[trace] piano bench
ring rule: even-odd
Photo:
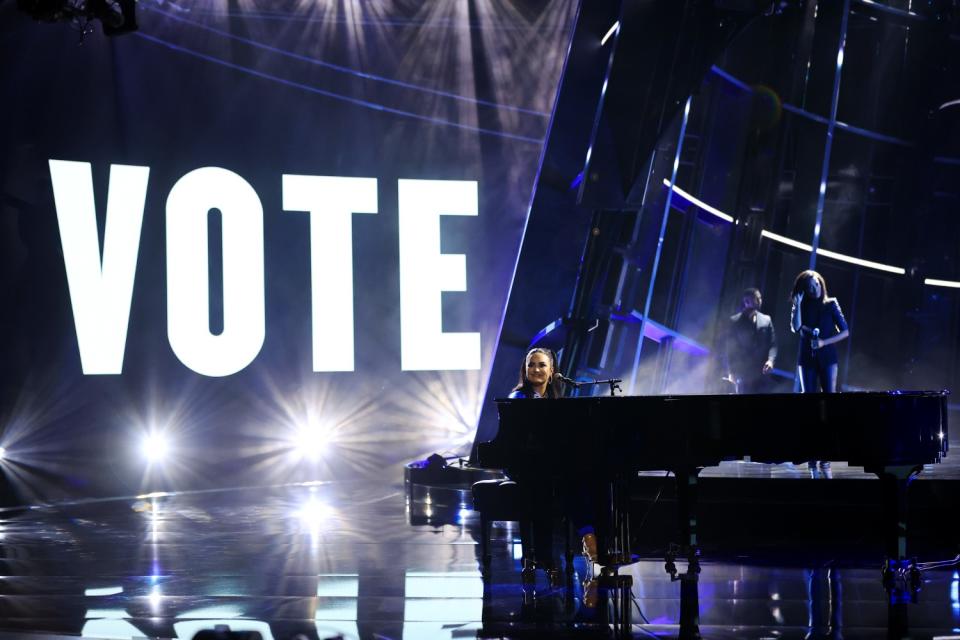
[[[473,509],[480,513],[481,525],[481,532],[480,536],[482,564],[484,574],[489,568],[491,558],[489,547],[492,523],[496,521],[517,521],[520,527],[524,565],[533,558],[528,558],[528,546],[532,540],[528,530],[531,525],[531,496],[514,481],[507,479],[477,481],[472,485]],[[565,555],[568,569],[572,569],[571,533],[572,525],[565,517]]]
[[[489,550],[489,543],[492,521],[513,521],[522,522],[526,520],[528,509],[526,505],[525,495],[515,481],[498,479],[478,481],[472,485],[473,505],[474,510],[480,513],[481,521],[481,549],[483,569],[488,569],[491,561]]]

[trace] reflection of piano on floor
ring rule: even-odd
[[[925,464],[938,463],[947,450],[947,421],[946,392],[869,392],[865,393],[678,396],[593,397],[498,401],[500,424],[496,438],[478,448],[479,465],[547,479],[559,474],[596,475],[616,482],[644,470],[669,470],[676,476],[682,546],[689,550],[697,546],[696,515],[696,487],[699,470],[727,459],[749,458],[758,462],[846,461],[880,477],[889,514],[888,557],[899,560],[906,559],[906,489]],[[617,549],[626,551],[624,539],[613,543]]]

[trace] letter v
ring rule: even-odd
[[[122,369],[149,171],[149,167],[122,165],[111,165],[104,232],[102,259],[100,251],[93,188],[91,163],[49,160],[54,197],[83,373],[87,375],[98,374],[120,374]]]

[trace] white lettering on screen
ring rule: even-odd
[[[480,333],[443,333],[441,291],[466,291],[466,256],[462,254],[440,254],[440,215],[478,216],[477,182],[471,181],[399,180],[398,188],[399,204],[401,328],[401,365],[403,370],[468,370],[481,368]]]
[[[182,177],[169,192],[166,209],[168,338],[172,349],[183,364],[200,374],[217,377],[230,375],[244,369],[259,353],[265,337],[263,210],[259,198],[251,185],[238,175],[222,168],[208,167],[194,170]],[[222,215],[223,297],[223,331],[215,336],[210,330],[208,231],[208,213],[216,207]]]
[[[111,165],[102,256],[98,234],[91,164],[83,162],[50,160],[49,165],[69,291],[73,312],[82,370],[87,375],[120,374],[122,370],[149,171],[148,167]]]
[[[352,213],[377,214],[377,180],[369,178],[285,175],[282,177],[283,209],[290,211],[309,212],[310,218],[313,371],[318,372],[354,371],[354,346]]]
[[[257,357],[265,340],[264,226],[262,203],[253,187],[238,174],[214,166],[189,171],[171,188],[166,205],[167,331],[172,350],[184,365],[203,376],[221,377],[241,371]],[[49,160],[51,176],[83,374],[120,374],[122,370],[150,167],[111,165],[102,256],[99,247],[91,163]],[[473,181],[398,180],[401,369],[410,371],[479,369],[482,361],[479,332],[443,333],[441,294],[445,291],[466,291],[466,255],[440,253],[440,215],[478,216],[477,182]],[[311,256],[312,368],[314,372],[354,371],[354,345],[352,214],[378,214],[377,179],[283,174],[282,193],[284,210],[309,213]],[[222,219],[223,331],[217,335],[210,331],[208,219],[211,210],[219,210]]]

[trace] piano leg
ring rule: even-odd
[[[617,567],[604,567],[598,580],[598,610],[607,611],[609,616],[608,622],[615,638],[631,638],[632,626],[632,612],[633,604],[632,589],[633,583],[631,575],[619,575]]]
[[[681,600],[679,640],[693,640],[701,638],[699,630],[699,608],[698,585],[700,572],[697,521],[697,508],[699,476],[700,468],[676,471],[678,510],[678,522],[681,541],[679,545],[671,544],[666,555],[665,569],[673,581],[681,581]],[[685,573],[680,574],[674,560],[686,554],[688,564]]]
[[[701,636],[699,630],[699,596],[698,592],[699,564],[694,567],[691,563],[684,575],[680,576],[681,586],[679,631],[678,640],[699,640]]]
[[[480,541],[481,547],[481,571],[484,576],[488,576],[491,563],[491,556],[489,548],[489,541],[492,527],[492,523],[488,516],[481,510],[481,537]]]
[[[869,469],[881,479],[885,514],[887,529],[886,552],[889,558],[903,560],[907,558],[907,543],[908,489],[911,482],[922,470],[922,466],[910,465],[901,465],[897,466],[886,466],[881,469]]]
[[[906,629],[907,603],[916,602],[921,585],[921,575],[914,559],[908,557],[907,543],[908,489],[911,482],[922,470],[922,466],[912,465],[901,465],[869,470],[878,475],[881,480],[887,533],[886,538],[886,551],[887,557],[883,570],[883,583],[889,597],[891,637],[902,637],[896,634]]]
[[[521,580],[524,585],[530,585],[534,584],[536,577],[535,547],[533,527],[533,523],[529,520],[524,520],[519,523],[520,529],[522,554],[521,559]]]
[[[684,552],[697,548],[698,543],[697,520],[697,508],[700,467],[689,470],[683,470],[675,472],[677,487],[678,509],[680,543]]]

